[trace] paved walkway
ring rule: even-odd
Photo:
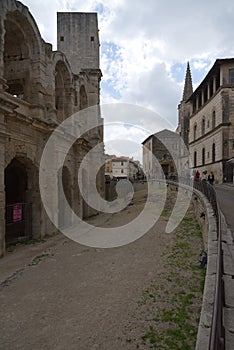
[[[225,339],[226,350],[234,350],[234,185],[230,184],[222,184],[215,186],[216,191],[220,208],[225,218],[227,230],[223,229],[223,241],[222,245],[224,257],[224,274],[223,278],[224,282],[225,304],[224,313]]]
[[[200,283],[194,269],[186,269],[181,254],[177,258],[178,243],[175,239],[175,234],[165,234],[166,216],[162,216],[155,226],[140,239],[123,247],[108,249],[98,249],[86,247],[76,243],[61,235],[30,246],[17,246],[15,251],[6,255],[0,262],[0,350],[65,350],[122,350],[149,349],[149,344],[143,345],[141,337],[147,332],[152,322],[155,326],[157,320],[152,319],[157,316],[158,298],[162,298],[162,308],[167,308],[167,302],[173,309],[173,316],[176,308],[175,291],[182,289],[183,293],[177,295],[182,299],[187,297],[186,290],[189,286],[189,280],[193,287],[193,298],[186,299],[186,313],[191,305],[191,312],[192,316],[188,322],[196,322],[195,305],[198,313],[200,308],[200,298],[195,290],[200,290]],[[139,204],[135,204],[114,216],[112,222],[105,220],[101,223],[101,215],[89,220],[94,224],[109,227],[114,227],[132,219],[142,208],[144,204],[139,200]],[[190,229],[191,251],[187,259],[192,259],[193,264],[198,264],[199,253],[202,248],[202,240],[197,234],[191,235]],[[178,279],[176,272],[178,264],[171,260],[171,272],[168,266],[167,255],[182,260],[183,266],[181,272],[182,278]],[[184,255],[184,245],[188,242],[179,241]],[[186,233],[190,221],[184,221]],[[183,229],[179,227],[178,231],[182,240]],[[198,306],[194,304],[194,297],[198,298]],[[169,301],[170,291],[173,304]],[[196,270],[200,277],[200,269]]]

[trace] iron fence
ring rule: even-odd
[[[28,239],[32,237],[32,207],[31,203],[13,203],[15,204],[6,205],[5,215],[6,235],[6,244],[7,246],[11,244],[17,243],[19,240]]]

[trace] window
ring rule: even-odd
[[[205,148],[203,148],[202,151],[202,165],[205,165]]]
[[[64,41],[64,36],[60,36],[60,41]]]
[[[216,113],[217,112],[213,111],[212,118],[212,128],[214,129],[216,125]]]
[[[124,164],[124,162],[121,162],[121,166],[125,165]]]
[[[215,162],[216,154],[215,155],[216,152],[215,147],[215,143],[213,143],[212,148],[212,162]]]
[[[234,69],[230,69],[229,72],[229,84],[234,84]]]
[[[194,167],[198,166],[197,165],[197,153],[195,150],[194,155]]]
[[[91,38],[91,42],[94,42],[94,36],[91,36],[90,40]]]
[[[194,127],[194,140],[196,140],[197,136],[197,124],[195,124]]]
[[[122,168],[121,171],[122,175],[124,172],[124,170]]]
[[[202,119],[202,125],[201,127],[202,131],[201,129],[202,137],[205,133],[205,118]]]

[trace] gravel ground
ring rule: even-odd
[[[194,349],[202,296],[203,270],[199,270],[199,255],[202,249],[202,239],[191,208],[179,228],[171,234],[165,234],[165,227],[175,195],[171,194],[160,219],[154,227],[140,239],[123,247],[108,249],[98,249],[86,247],[72,241],[62,235],[58,235],[43,242],[30,245],[15,246],[0,262],[0,284],[1,288],[0,301],[1,305],[0,312],[0,350],[40,350],[44,349],[57,350],[87,350],[98,349],[102,350],[161,349]],[[105,221],[105,227],[121,225],[131,219],[142,209],[145,192],[141,190],[136,197],[132,205],[122,212],[108,217]],[[93,224],[100,225],[102,214],[89,220]]]

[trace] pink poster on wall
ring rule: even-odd
[[[21,221],[22,219],[22,204],[18,203],[19,204],[14,204],[13,209],[13,220],[14,222]]]

